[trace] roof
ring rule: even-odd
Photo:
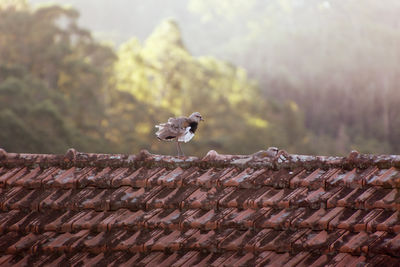
[[[347,157],[323,157],[291,155],[281,151],[274,157],[264,150],[249,156],[223,155],[211,151],[203,158],[188,157],[184,158],[156,155],[143,151],[136,155],[87,154],[70,149],[65,155],[48,155],[7,153],[0,148],[0,265],[74,265],[145,266],[223,266],[321,266],[325,265],[346,266],[400,266],[400,156],[385,156],[365,155],[353,152]]]

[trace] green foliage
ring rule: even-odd
[[[78,14],[75,10],[52,6],[32,11],[25,9],[0,9],[0,97],[1,131],[0,146],[10,151],[27,152],[63,152],[69,147],[75,147],[79,149],[96,151],[108,149],[109,145],[105,142],[100,124],[105,112],[104,94],[106,90],[105,85],[111,65],[115,57],[111,49],[98,44],[90,37],[90,33],[80,28],[76,24]]]
[[[259,82],[249,77],[246,69],[210,56],[194,57],[185,46],[178,24],[170,19],[163,21],[143,43],[134,38],[122,44],[117,51],[94,40],[90,32],[76,25],[79,15],[76,10],[54,6],[31,10],[25,1],[19,1],[16,7],[11,0],[0,0],[0,147],[17,152],[29,152],[64,153],[70,146],[82,151],[99,152],[135,153],[144,148],[156,153],[176,154],[174,145],[158,141],[154,136],[155,124],[166,121],[171,116],[189,115],[192,111],[199,111],[207,121],[201,124],[194,140],[183,147],[186,154],[202,156],[211,148],[223,153],[252,153],[273,145],[294,153],[331,154],[346,154],[351,148],[372,153],[399,151],[400,144],[397,140],[400,133],[399,98],[395,85],[398,79],[396,68],[398,52],[396,44],[388,48],[394,57],[371,64],[372,57],[359,57],[366,54],[385,55],[376,46],[382,47],[381,40],[391,40],[398,35],[395,30],[382,30],[379,23],[369,29],[366,34],[378,33],[370,44],[363,47],[363,39],[357,39],[361,50],[356,47],[349,48],[347,40],[353,40],[346,30],[341,38],[332,39],[325,33],[322,39],[309,39],[310,32],[319,33],[319,24],[310,24],[305,18],[317,16],[324,27],[332,32],[342,27],[342,21],[336,18],[332,24],[329,19],[317,15],[330,10],[320,1],[313,1],[303,7],[294,5],[294,1],[272,1],[260,6],[258,1],[190,1],[190,9],[202,15],[203,23],[216,25],[211,31],[217,31],[239,18],[244,18],[257,9],[261,10],[251,21],[234,29],[240,38],[226,41],[227,46],[218,48],[232,54],[244,50],[248,53],[242,63]],[[348,52],[333,56],[337,48]],[[290,18],[307,22],[307,24],[293,23]],[[327,49],[323,50],[311,49],[316,44]],[[361,10],[355,18],[364,21]],[[350,0],[348,7],[368,11],[352,5]],[[362,66],[352,64],[358,60]]]
[[[126,117],[125,125],[130,125],[136,121],[136,127],[119,128],[122,133],[116,135],[128,136],[132,133],[143,144],[152,144],[150,148],[154,151],[164,152],[171,151],[172,146],[154,141],[154,123],[166,121],[169,116],[187,115],[194,111],[198,111],[206,118],[206,122],[200,126],[196,141],[184,146],[189,153],[203,154],[212,148],[226,153],[249,153],[272,145],[280,137],[274,136],[278,128],[282,128],[283,137],[288,135],[284,127],[289,127],[295,130],[300,127],[296,120],[301,118],[294,111],[290,115],[292,121],[286,125],[281,124],[276,118],[285,117],[284,110],[276,111],[269,108],[271,102],[262,98],[254,81],[248,78],[245,70],[228,63],[209,57],[194,58],[184,47],[177,24],[171,20],[167,20],[154,30],[153,34],[148,38],[143,47],[135,38],[127,42],[120,47],[113,77],[114,86],[120,91],[128,93],[139,102],[144,105],[150,114],[143,113],[138,117],[133,104],[131,115]],[[303,137],[307,132],[295,132]],[[132,143],[129,147],[138,148],[137,144]]]

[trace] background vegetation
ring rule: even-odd
[[[147,34],[139,31],[136,38],[126,27],[118,34],[101,36],[114,39],[118,47],[106,44],[93,36],[92,32],[78,24],[79,14],[76,9],[55,5],[33,8],[24,0],[0,0],[0,147],[12,152],[63,153],[70,147],[90,152],[135,153],[143,147],[155,153],[176,154],[174,145],[158,142],[154,136],[156,123],[166,121],[170,116],[187,115],[197,110],[207,119],[200,127],[194,140],[183,147],[186,154],[203,155],[212,148],[222,153],[251,153],[274,145],[293,153],[320,154],[347,154],[352,148],[367,153],[399,153],[400,113],[399,73],[400,63],[400,4],[393,0],[379,1],[365,0],[361,6],[356,0],[341,1],[259,0],[191,0],[184,3],[170,0],[168,8],[175,10],[177,19],[171,19],[159,12],[152,21],[151,11],[147,12],[142,1],[130,1],[128,5],[136,5],[137,9],[131,9],[130,17],[139,22],[135,14],[147,15],[148,23],[134,24],[137,29],[146,30],[151,25],[157,25]],[[92,16],[110,8],[105,0],[90,4]],[[114,22],[97,20],[96,25],[105,29]]]

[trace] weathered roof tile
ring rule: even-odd
[[[152,155],[146,151],[136,155],[88,154],[68,151],[67,155],[36,155],[7,153],[0,161],[0,265],[27,264],[35,266],[44,265],[107,265],[130,266],[134,264],[154,266],[218,266],[225,265],[264,266],[319,266],[323,265],[354,266],[361,264],[396,266],[400,264],[400,226],[399,222],[400,198],[398,191],[400,187],[400,156],[375,156],[352,154],[349,158],[301,156],[282,153],[277,159],[256,155],[244,156],[220,155],[214,152],[202,159]]]

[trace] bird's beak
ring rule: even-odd
[[[200,118],[200,121],[204,121],[204,119],[202,118]]]

